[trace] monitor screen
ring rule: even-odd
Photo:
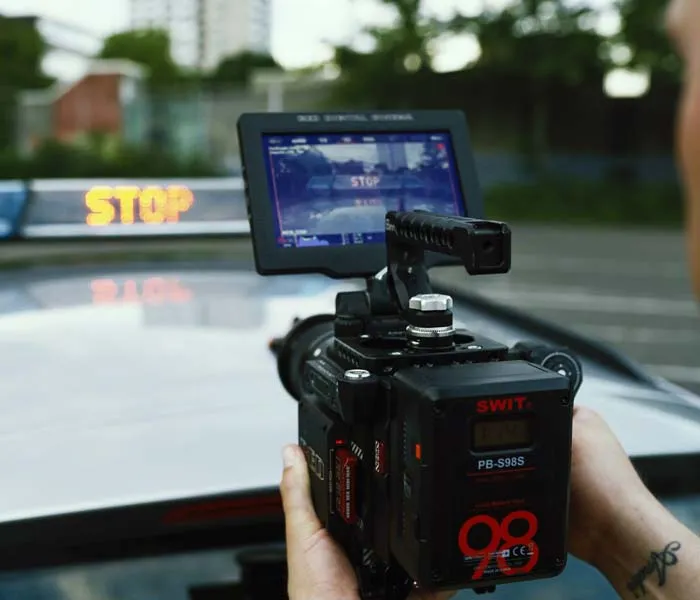
[[[265,135],[263,140],[270,195],[276,219],[276,237],[278,247],[340,246],[353,244],[384,243],[385,214],[389,211],[423,210],[446,215],[465,216],[465,206],[450,137],[447,132],[411,132],[407,133],[365,134]]]

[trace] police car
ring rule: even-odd
[[[358,285],[314,276],[261,277],[254,273],[239,180],[199,182],[37,182],[27,189],[18,183],[10,192],[24,195],[22,210],[12,209],[12,233],[0,248],[0,392],[0,597],[16,600],[121,599],[213,600],[217,598],[275,598],[284,593],[283,517],[277,488],[281,473],[280,448],[297,440],[297,407],[279,382],[269,339],[284,334],[294,318],[332,311],[335,293]],[[697,531],[700,527],[700,397],[657,376],[607,346],[475,294],[457,293],[443,280],[442,288],[453,295],[456,321],[507,345],[526,338],[569,348],[583,360],[584,381],[575,402],[600,411],[611,424],[650,487],[676,515]],[[560,578],[498,588],[494,599],[616,598],[600,574],[572,559]],[[111,225],[91,226],[86,218],[98,212],[100,197],[121,210],[100,212]]]

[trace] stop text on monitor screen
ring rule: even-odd
[[[275,235],[277,247],[339,246],[385,242],[384,221],[387,212],[419,210],[448,215],[464,215],[465,210],[450,133],[445,131],[428,132],[366,133],[342,134],[336,133],[263,135],[263,144],[270,195],[276,227]]]
[[[85,193],[85,206],[87,210],[85,221],[88,226],[101,227],[112,225],[129,225],[137,223],[149,224],[178,223],[182,215],[190,210],[194,204],[195,196],[187,186],[174,185],[165,187],[159,186],[150,186],[141,188],[136,186],[94,186]]]

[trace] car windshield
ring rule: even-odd
[[[271,599],[283,594],[284,534],[279,492],[281,446],[303,442],[312,471],[338,499],[333,518],[348,518],[352,480],[341,478],[356,467],[383,476],[387,449],[401,437],[404,457],[421,459],[421,443],[409,443],[408,423],[377,434],[337,436],[320,455],[302,436],[297,397],[303,380],[337,417],[340,372],[367,366],[392,392],[396,364],[439,338],[456,339],[454,367],[512,367],[512,358],[558,387],[570,426],[569,386],[579,360],[584,377],[574,404],[594,409],[607,421],[647,485],[678,519],[700,533],[700,314],[691,284],[673,135],[684,67],[661,30],[664,1],[543,0],[469,3],[462,0],[133,0],[52,2],[0,0],[0,384],[0,600],[166,600]],[[559,577],[498,586],[493,599],[616,598],[600,572],[572,557]],[[348,311],[335,324],[366,352],[376,351],[366,320],[369,297],[381,327],[378,354],[360,360],[342,344],[327,351],[334,311]],[[522,409],[527,396],[494,392],[468,396],[471,420]],[[418,289],[450,296],[402,313],[393,286],[398,272]],[[530,399],[517,443],[534,452],[555,438],[530,427],[535,409]],[[435,252],[414,251],[418,240],[462,255],[430,269],[431,288],[422,281],[418,259],[438,262]],[[406,269],[379,271],[370,294],[335,295],[365,289],[367,281],[327,276],[371,274],[389,258],[410,262]],[[294,322],[318,316],[301,355],[284,340]],[[489,464],[504,446],[470,447],[460,438],[454,445]],[[461,333],[434,324],[432,311],[453,319]],[[407,499],[414,483],[389,461]],[[320,357],[338,361],[319,375],[309,364]],[[416,211],[454,217],[426,224]],[[387,252],[386,243],[402,238],[401,252]],[[499,273],[469,276],[465,265]],[[460,436],[478,438],[471,424]],[[464,250],[465,239],[485,241]]]

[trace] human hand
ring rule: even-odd
[[[641,480],[622,446],[610,428],[598,413],[588,408],[577,406],[574,411],[572,453],[571,488],[569,527],[569,550],[574,556],[596,566],[603,549],[609,544],[611,536],[624,515],[632,512],[631,507],[654,502],[654,498]]]
[[[344,552],[323,527],[314,510],[310,492],[310,483],[304,454],[297,445],[285,447],[283,456],[285,466],[280,488],[285,516],[288,575],[288,595],[290,600],[359,600],[358,582],[353,568]],[[453,595],[449,593],[436,594],[412,592],[410,600],[447,600]]]

